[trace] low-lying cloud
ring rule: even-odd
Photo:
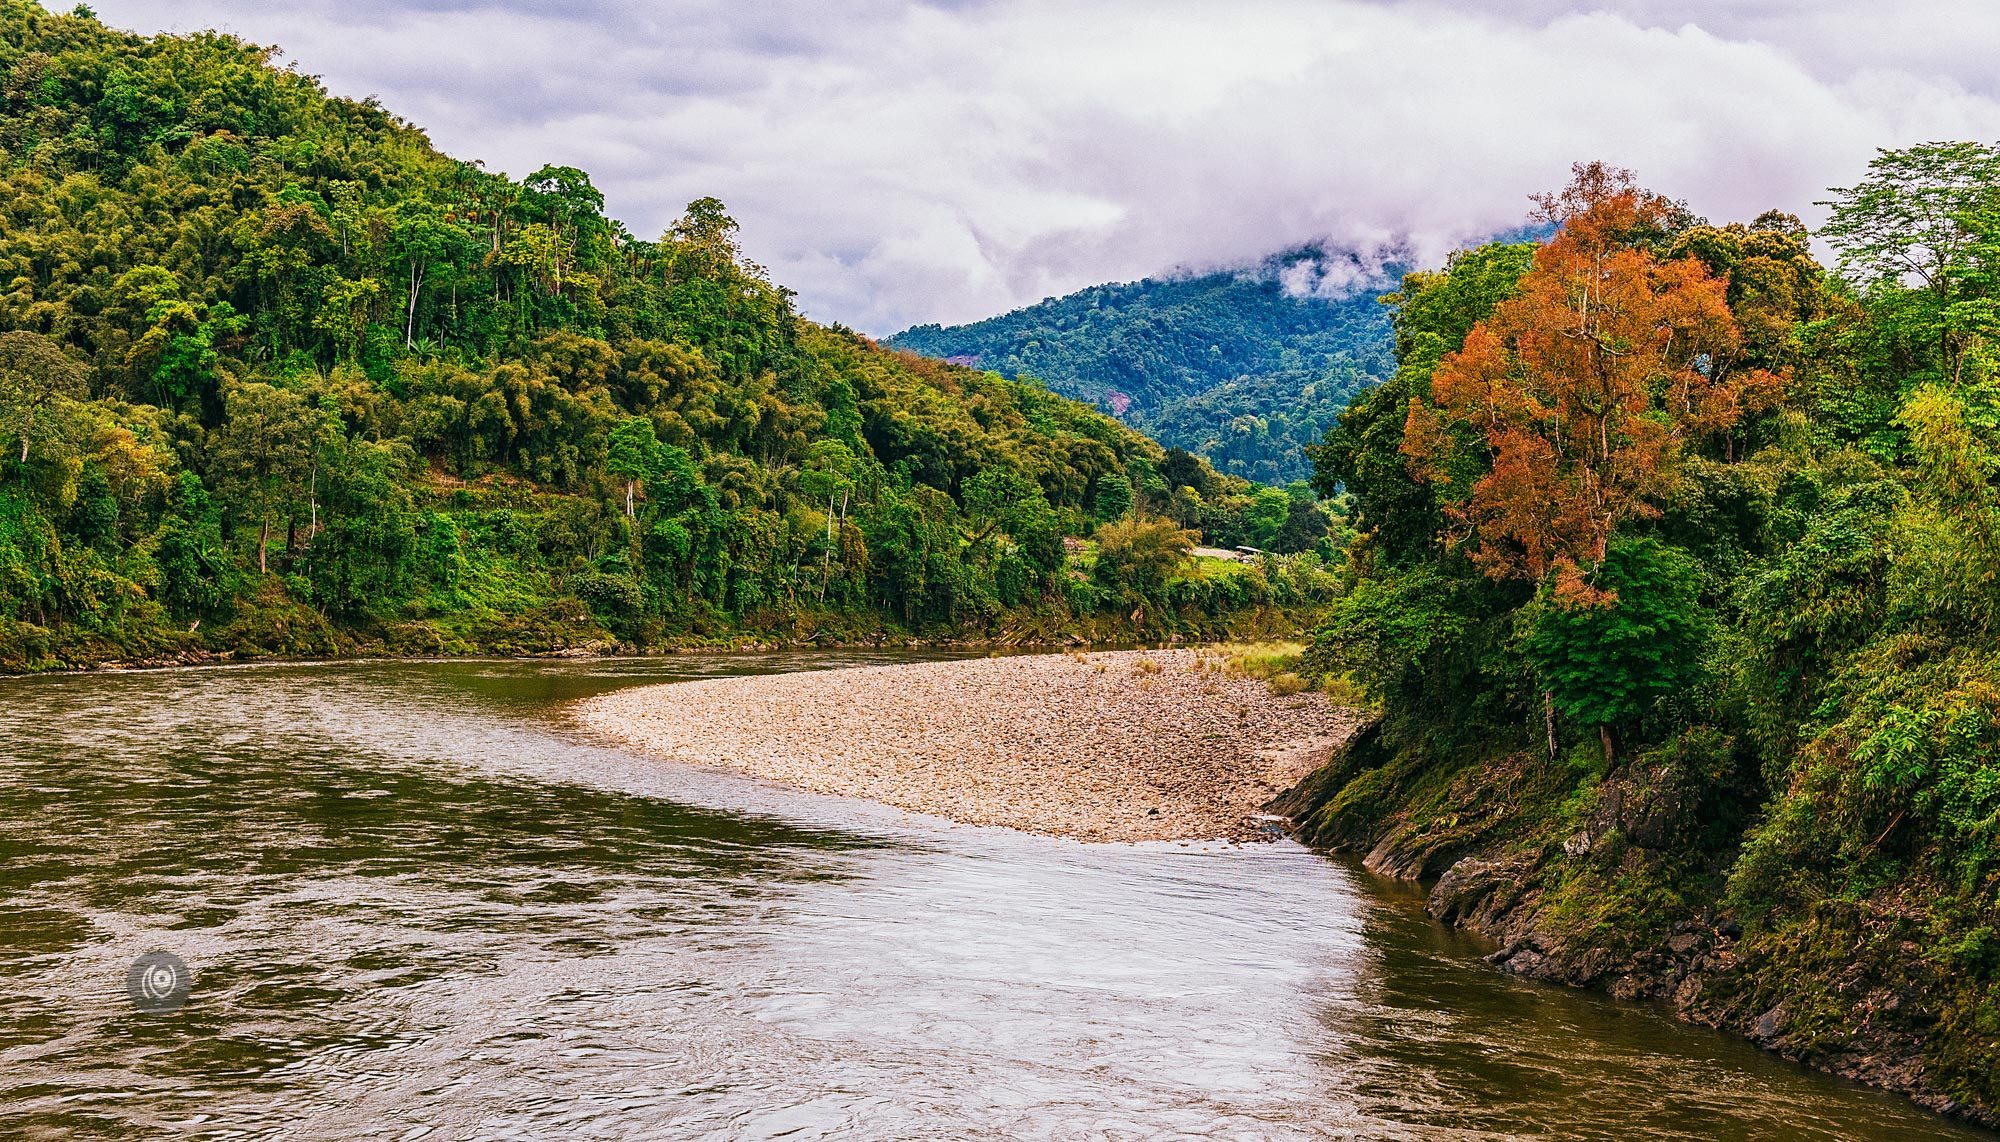
[[[144,31],[217,27],[275,45],[341,95],[377,95],[452,152],[519,176],[551,161],[590,169],[617,215],[640,234],[660,233],[693,197],[715,194],[742,220],[747,251],[799,294],[806,313],[882,334],[919,321],[963,322],[1085,285],[1172,270],[1240,265],[1307,243],[1437,260],[1458,242],[1520,224],[1528,194],[1561,185],[1573,160],[1605,158],[1712,218],[1748,218],[1773,205],[1815,218],[1812,200],[1858,176],[1874,149],[1936,138],[2000,138],[2000,74],[1988,49],[2000,39],[2000,10],[1980,0],[1703,2],[1527,0],[1497,15],[1472,0],[1105,0],[962,0],[954,3],[685,0],[292,0],[97,0],[107,21]],[[1309,292],[1351,288],[1331,263],[1294,287]]]
[[[1379,292],[1395,284],[1399,267],[1408,267],[1417,261],[1408,247],[1400,243],[1363,248],[1342,248],[1320,242],[1285,254],[1264,264],[1259,271],[1274,278],[1286,294],[1296,297],[1341,300],[1366,292]]]

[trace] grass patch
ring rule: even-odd
[[[1345,675],[1326,675],[1316,681],[1298,671],[1306,646],[1300,642],[1276,640],[1272,641],[1218,643],[1198,649],[1197,669],[1206,669],[1231,676],[1252,678],[1265,681],[1274,695],[1285,696],[1315,691],[1325,694],[1334,704],[1371,711],[1376,706],[1357,684]]]

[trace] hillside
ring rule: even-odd
[[[585,171],[550,166],[517,181],[445,155],[382,106],[330,97],[312,77],[272,66],[269,52],[221,34],[139,37],[23,0],[0,1],[0,439],[0,668],[25,669],[166,656],[552,650],[581,645],[638,647],[747,638],[1041,637],[1221,630],[1297,604],[1327,587],[1315,556],[1270,568],[1188,562],[1186,522],[1220,544],[1271,538],[1288,519],[1285,503],[1172,457],[1138,432],[1039,387],[893,352],[795,316],[788,293],[740,255],[724,205],[704,198],[661,238],[641,239],[611,217]],[[1296,550],[1325,536],[1324,515],[1292,512]]]
[[[889,338],[885,344],[1015,377],[1039,378],[1056,392],[1094,405],[1163,442],[1207,458],[1222,472],[1265,483],[1281,484],[1305,477],[1304,446],[1315,443],[1356,394],[1392,371],[1390,318],[1364,272],[1353,293],[1331,301],[1300,287],[1330,253],[1308,247],[1266,260],[1252,269],[1098,286],[960,327],[918,326]]]
[[[1824,269],[1797,217],[1772,210],[1747,223],[1709,224],[1602,165],[1579,166],[1573,187],[1543,203],[1564,228],[1539,247],[1489,245],[1405,280],[1396,313],[1399,372],[1356,402],[1315,455],[1318,484],[1352,496],[1356,581],[1316,633],[1300,667],[1373,696],[1383,719],[1303,788],[1290,805],[1309,840],[1362,853],[1374,869],[1427,882],[1431,914],[1485,931],[1507,971],[1659,1001],[1698,1023],[1735,1029],[1789,1058],[1912,1093],[1936,1107],[1998,1122],[2000,1118],[2000,559],[2000,149],[1958,142],[1881,153],[1859,186],[1833,190],[1823,238],[1843,259]]]

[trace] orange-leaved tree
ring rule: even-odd
[[[1430,399],[1412,398],[1402,448],[1414,473],[1459,494],[1445,509],[1455,534],[1489,576],[1553,580],[1559,599],[1589,605],[1614,598],[1591,581],[1622,521],[1658,515],[1654,503],[1671,485],[1675,461],[1689,442],[1726,435],[1746,413],[1770,406],[1782,395],[1783,379],[1765,370],[1734,368],[1741,338],[1726,301],[1726,284],[1695,259],[1660,260],[1649,246],[1670,228],[1676,207],[1634,184],[1629,171],[1579,163],[1569,189],[1538,199],[1542,217],[1559,226],[1511,297],[1471,331],[1460,351],[1442,361],[1433,375]]]

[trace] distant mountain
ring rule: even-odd
[[[1207,456],[1218,470],[1274,485],[1305,477],[1308,467],[1301,448],[1318,440],[1356,393],[1394,370],[1389,312],[1376,299],[1400,279],[1401,267],[1315,246],[1287,252],[1248,269],[1101,285],[967,325],[919,325],[887,339],[890,346],[997,372],[1009,378],[1036,377],[1060,394],[1095,404],[1163,442]]]

